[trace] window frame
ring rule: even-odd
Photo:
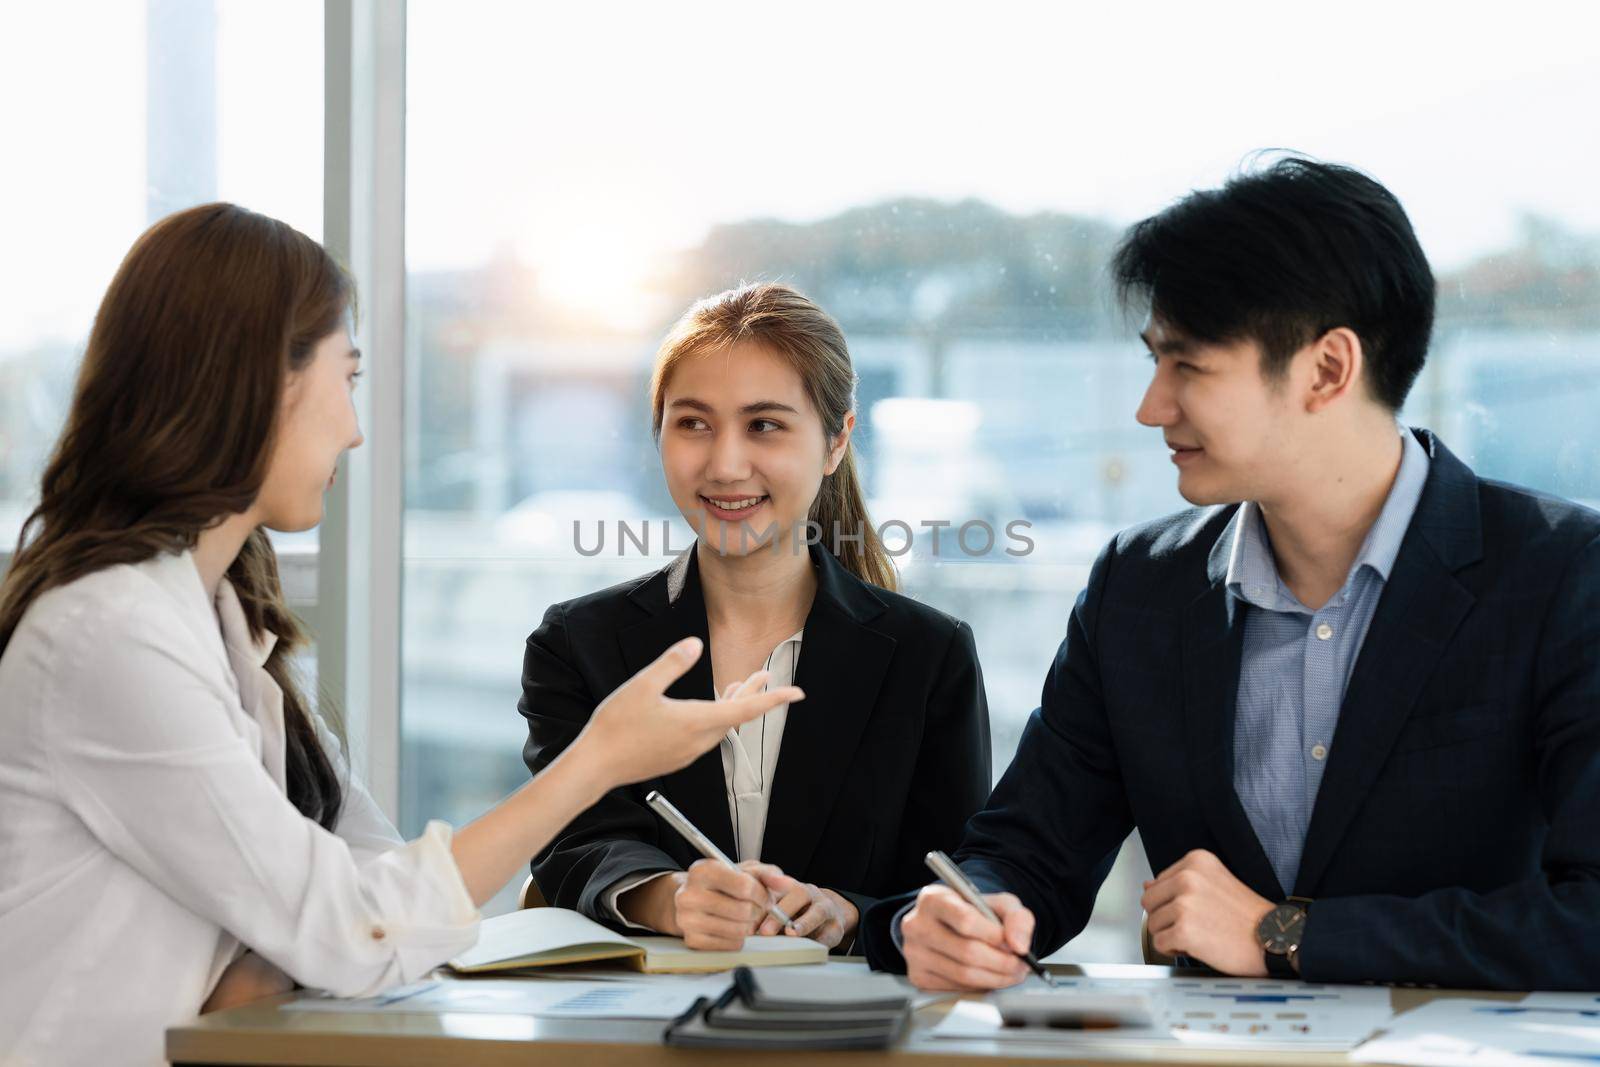
[[[345,455],[340,476],[327,496],[321,528],[313,627],[317,640],[319,692],[342,714],[348,732],[352,769],[392,821],[399,815],[401,614],[403,572],[405,311],[405,62],[407,10],[405,0],[325,0],[324,246],[353,273],[360,312],[353,334],[368,372],[355,396],[366,445]]]

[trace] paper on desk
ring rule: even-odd
[[[1553,998],[1576,1002],[1575,994],[1535,994],[1521,1002],[1462,999],[1439,999],[1396,1017],[1381,1035],[1365,1043],[1352,1056],[1352,1060],[1424,1067],[1455,1067],[1462,1064],[1486,1067],[1550,1067],[1563,1063],[1592,1065],[1600,1060],[1600,1003],[1552,1003]]]
[[[1600,995],[1592,992],[1532,992],[1517,1003],[1521,1006],[1528,1007],[1539,1006],[1576,1007],[1594,1009],[1600,1009]]]
[[[852,980],[871,975],[874,980],[893,981],[903,987],[913,1010],[955,998],[959,994],[947,993],[930,993],[919,991],[902,976],[872,972],[866,962],[830,960],[820,964],[804,964],[783,968],[784,973],[798,975],[817,975],[844,980]],[[564,966],[519,974],[519,980],[543,982],[560,981],[611,982],[682,984],[689,976],[669,974],[647,974],[615,968]],[[725,989],[730,979],[725,973],[702,978],[707,984],[702,995],[715,996]]]
[[[343,1013],[398,1013],[431,1014],[454,1012],[528,1015],[553,1018],[672,1019],[682,1014],[700,997],[716,995],[727,988],[728,980],[720,975],[713,982],[698,976],[673,983],[648,983],[489,979],[467,980],[428,980],[403,986],[379,996],[363,998],[304,997],[280,1006],[282,1010]]]
[[[1038,1043],[1166,1049],[1183,1048],[1333,1051],[1352,1050],[1392,1017],[1387,989],[1259,980],[1219,979],[1100,979],[1057,977],[1064,997],[1075,991],[1099,993],[1140,992],[1151,998],[1157,1023],[1152,1027],[1097,1030],[1057,1030],[1040,1027],[1003,1027],[998,1009],[986,1001],[962,1001],[931,1031],[935,1037],[971,1038]]]

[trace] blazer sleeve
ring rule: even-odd
[[[598,922],[622,929],[604,902],[605,891],[621,879],[654,872],[683,869],[661,846],[658,821],[630,786],[609,791],[598,803],[575,818],[558,837],[532,860],[531,873],[549,904],[577,911]],[[599,701],[607,695],[591,693],[574,660],[564,605],[554,605],[527,640],[519,710],[528,723],[529,738],[524,747],[525,762],[535,776],[556,759],[581,732]]]
[[[1407,981],[1461,988],[1600,990],[1600,788],[1600,538],[1588,543],[1570,562],[1543,624],[1533,671],[1536,699],[1532,717],[1537,788],[1547,826],[1539,876],[1486,892],[1451,887],[1409,898],[1381,894],[1321,899],[1312,904],[1299,959],[1303,978],[1328,982]]]
[[[46,741],[50,774],[63,801],[108,851],[191,912],[221,927],[304,985],[356,997],[419,978],[475,942],[479,917],[450,851],[450,828],[433,822],[419,839],[382,848],[368,831],[361,849],[298,813],[226,713],[233,697],[198,667],[210,654],[176,617],[153,619],[138,601],[82,619],[65,645],[54,648],[49,692],[41,694],[41,735]]]
[[[991,787],[991,735],[985,688],[972,630],[965,622],[956,622],[926,706],[924,727],[910,789],[896,836],[895,855],[888,884],[896,889],[924,885],[930,877],[923,858],[932,850],[953,851],[960,842],[964,825],[986,803]],[[842,891],[864,916],[878,900],[868,895]]]
[[[1070,617],[1068,631],[1044,684],[1041,705],[1029,718],[1013,760],[984,807],[969,822],[954,858],[984,892],[1013,892],[1036,915],[1035,952],[1041,956],[1060,947],[1087,924],[1096,892],[1133,825],[1108,727],[1097,668],[1097,617],[1114,554],[1110,545],[1097,560]],[[897,918],[914,897],[905,895],[878,902],[863,924],[863,943],[870,962],[878,969],[905,971],[898,943]]]

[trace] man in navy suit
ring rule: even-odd
[[[1165,436],[1189,511],[1121,533],[1098,557],[1013,762],[983,811],[970,821],[956,859],[1004,920],[998,928],[940,885],[878,904],[862,924],[868,957],[925,988],[983,989],[1013,984],[1026,973],[1015,952],[1052,952],[1080,931],[1121,842],[1137,827],[1156,875],[1142,895],[1155,948],[1233,975],[1519,989],[1600,989],[1600,515],[1556,498],[1478,478],[1431,433],[1399,427],[1395,417],[1424,362],[1434,315],[1434,279],[1400,203],[1378,183],[1351,169],[1290,158],[1185,199],[1129,230],[1112,266],[1122,296],[1149,311],[1144,334],[1155,372],[1136,417]]]

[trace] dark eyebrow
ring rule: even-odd
[[[1163,340],[1159,346],[1152,344],[1147,331],[1139,333],[1140,338],[1153,355],[1183,356],[1187,354],[1192,355],[1194,351],[1194,346],[1188,339],[1180,337],[1171,338]]]
[[[769,411],[781,412],[798,415],[798,410],[789,405],[775,401],[765,400],[745,405],[739,409],[740,414],[749,415]]]
[[[770,411],[785,412],[798,415],[798,410],[791,406],[777,401],[763,400],[744,405],[738,411],[741,416]],[[714,409],[704,402],[693,398],[676,398],[668,406],[672,408],[686,408],[707,413],[714,413]]]

